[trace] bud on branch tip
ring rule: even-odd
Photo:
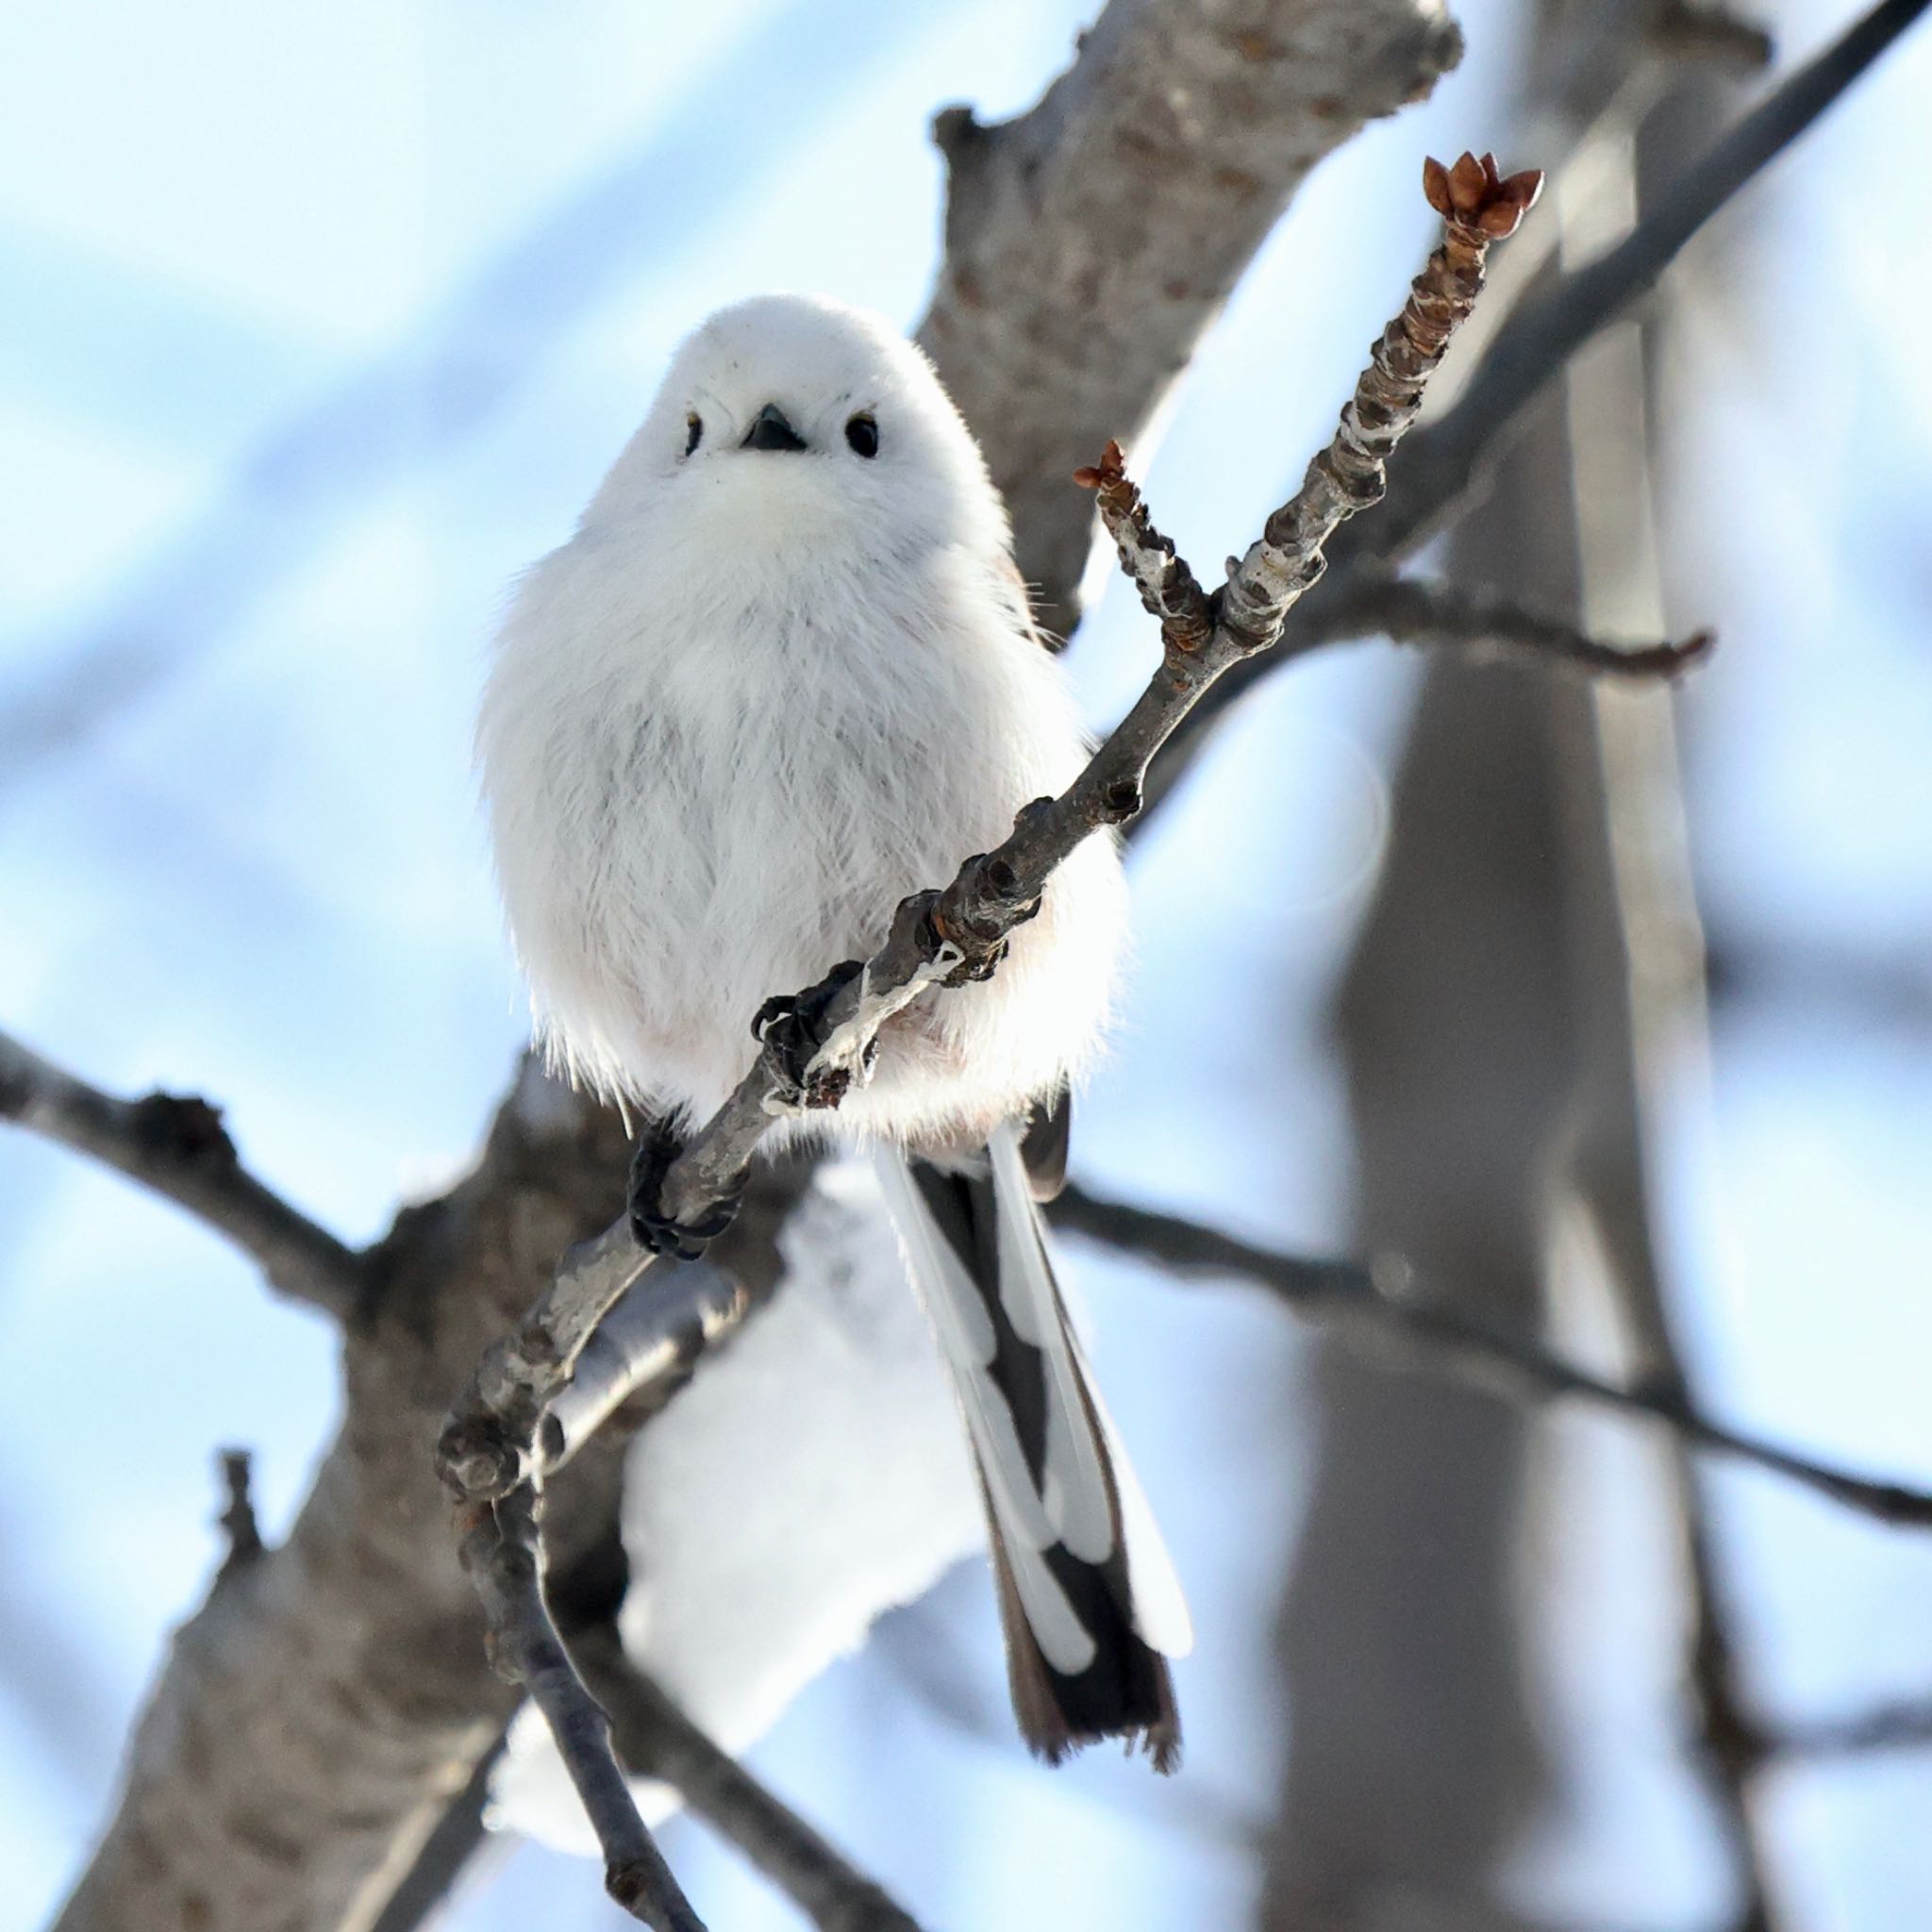
[[[1098,464],[1083,466],[1073,472],[1072,480],[1082,489],[1100,490],[1124,480],[1124,453],[1118,441],[1109,439]]]
[[[1493,155],[1475,156],[1466,152],[1449,168],[1432,158],[1424,159],[1423,176],[1424,193],[1431,207],[1447,222],[1474,228],[1490,239],[1500,240],[1512,235],[1541,192],[1543,174],[1534,169],[1502,177]]]

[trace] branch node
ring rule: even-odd
[[[459,1501],[485,1505],[507,1496],[526,1477],[528,1459],[501,1420],[490,1412],[474,1409],[450,1419],[439,1437],[435,1459],[440,1478]]]
[[[1174,545],[1153,524],[1139,489],[1125,474],[1124,450],[1117,440],[1109,440],[1097,464],[1074,470],[1072,480],[1095,493],[1101,520],[1114,541],[1123,571],[1137,587],[1143,608],[1159,621],[1165,649],[1188,657],[1203,649],[1214,633],[1214,614],[1208,595]]]
[[[977,118],[972,106],[954,103],[939,110],[930,123],[930,138],[950,165],[958,166],[968,150],[977,147],[985,139],[988,129]]]
[[[132,1103],[129,1112],[129,1127],[140,1144],[155,1156],[214,1168],[231,1169],[239,1164],[239,1154],[224,1124],[222,1110],[200,1096],[171,1094],[157,1091]]]
[[[219,1451],[218,1463],[226,1503],[219,1521],[227,1541],[226,1555],[216,1576],[217,1586],[256,1562],[265,1553],[251,1496],[252,1456],[248,1449],[230,1447]]]

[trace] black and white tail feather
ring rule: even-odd
[[[986,1504],[1015,1713],[1029,1747],[1051,1764],[1087,1743],[1116,1737],[1147,1751],[1158,1772],[1177,1767],[1181,1731],[1167,1660],[1191,1649],[1190,1617],[1168,1555],[1092,1380],[1053,1274],[1017,1126],[998,1129],[982,1156],[947,1172],[882,1148],[876,1165],[913,1281],[934,1325],[967,1423]]]

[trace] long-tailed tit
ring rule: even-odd
[[[683,344],[647,417],[594,496],[574,538],[527,574],[505,624],[479,724],[479,753],[505,903],[542,1039],[571,1076],[648,1117],[631,1206],[641,1239],[675,1249],[683,1233],[661,1217],[656,1190],[684,1125],[707,1119],[751,1067],[760,1004],[876,950],[898,901],[1003,838],[1021,805],[1064,787],[1083,763],[1082,739],[1059,666],[1035,631],[1010,554],[1009,524],[974,441],[923,356],[883,320],[821,300],[774,295],[722,310]],[[872,1074],[835,1109],[782,1129],[855,1138],[872,1146],[912,1279],[933,1322],[961,1405],[984,1492],[1015,1708],[1027,1742],[1048,1760],[1106,1736],[1143,1742],[1161,1770],[1177,1760],[1180,1734],[1167,1662],[1190,1645],[1188,1614],[1150,1513],[1116,1442],[1054,1280],[1035,1195],[1052,1191],[1063,1162],[1067,1088],[1097,1051],[1124,929],[1124,892],[1115,843],[1096,834],[1063,863],[991,979],[925,994],[883,1027]]]

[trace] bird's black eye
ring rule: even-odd
[[[687,419],[687,439],[684,454],[688,458],[699,446],[704,431],[704,425],[699,415],[694,412],[689,412]]]
[[[871,413],[862,411],[851,417],[845,426],[845,437],[849,446],[861,458],[870,458],[876,457],[879,446],[879,433],[875,420]]]

